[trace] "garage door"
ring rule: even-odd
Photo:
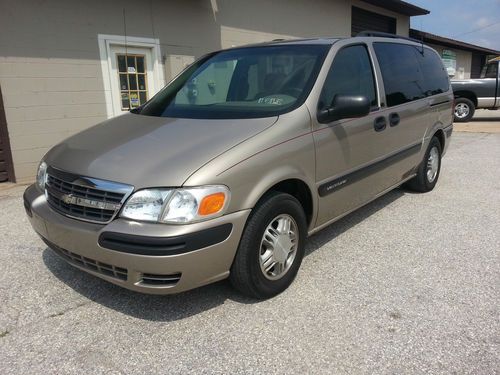
[[[389,33],[396,34],[396,24],[397,20],[394,18],[386,16],[359,8],[355,7],[352,7],[352,14],[351,35],[353,36],[357,35],[360,31],[376,31]]]
[[[0,182],[10,181],[14,181],[14,175],[12,165],[12,161],[9,142],[8,137],[6,120],[2,97],[1,88],[0,89]]]

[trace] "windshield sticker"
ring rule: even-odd
[[[270,97],[266,97],[262,98],[259,98],[258,101],[259,104],[263,104],[278,105],[283,105],[283,100],[282,98]]]

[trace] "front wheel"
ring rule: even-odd
[[[455,100],[454,117],[454,122],[467,122],[471,120],[473,116],[475,111],[475,107],[474,103],[470,100],[466,98],[458,98]]]
[[[298,271],[304,254],[305,240],[307,233],[307,221],[301,204],[292,195],[276,192],[270,192],[258,203],[249,218],[241,239],[237,253],[230,272],[230,281],[235,288],[244,294],[251,297],[261,299],[269,298],[282,292],[292,283]]]

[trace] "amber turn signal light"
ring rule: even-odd
[[[214,214],[218,212],[224,207],[225,199],[225,193],[219,192],[207,196],[203,198],[199,206],[198,214],[203,216],[210,215]]]

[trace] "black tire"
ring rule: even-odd
[[[475,107],[474,103],[470,100],[466,98],[461,97],[461,98],[455,98],[454,119],[455,122],[467,122],[471,120],[475,112]],[[462,110],[466,109],[468,113],[461,112],[461,108]]]
[[[229,279],[234,288],[246,295],[253,298],[264,299],[272,297],[282,292],[293,282],[302,261],[307,233],[307,221],[302,207],[298,200],[289,194],[277,192],[270,192],[264,196],[254,208],[246,224],[230,273]],[[261,242],[263,238],[264,232],[277,216],[282,214],[291,216],[295,222],[298,234],[297,249],[291,266],[282,277],[276,280],[270,280],[264,275],[260,265]]]
[[[438,138],[434,136],[431,140],[426,152],[423,160],[418,167],[417,171],[417,175],[412,179],[406,183],[406,187],[414,191],[423,193],[433,190],[439,178],[440,171],[441,167],[441,161],[442,149],[441,144]],[[438,157],[438,161],[437,172],[434,178],[430,181],[428,174],[429,166],[428,164],[430,155],[433,148],[437,149]]]

